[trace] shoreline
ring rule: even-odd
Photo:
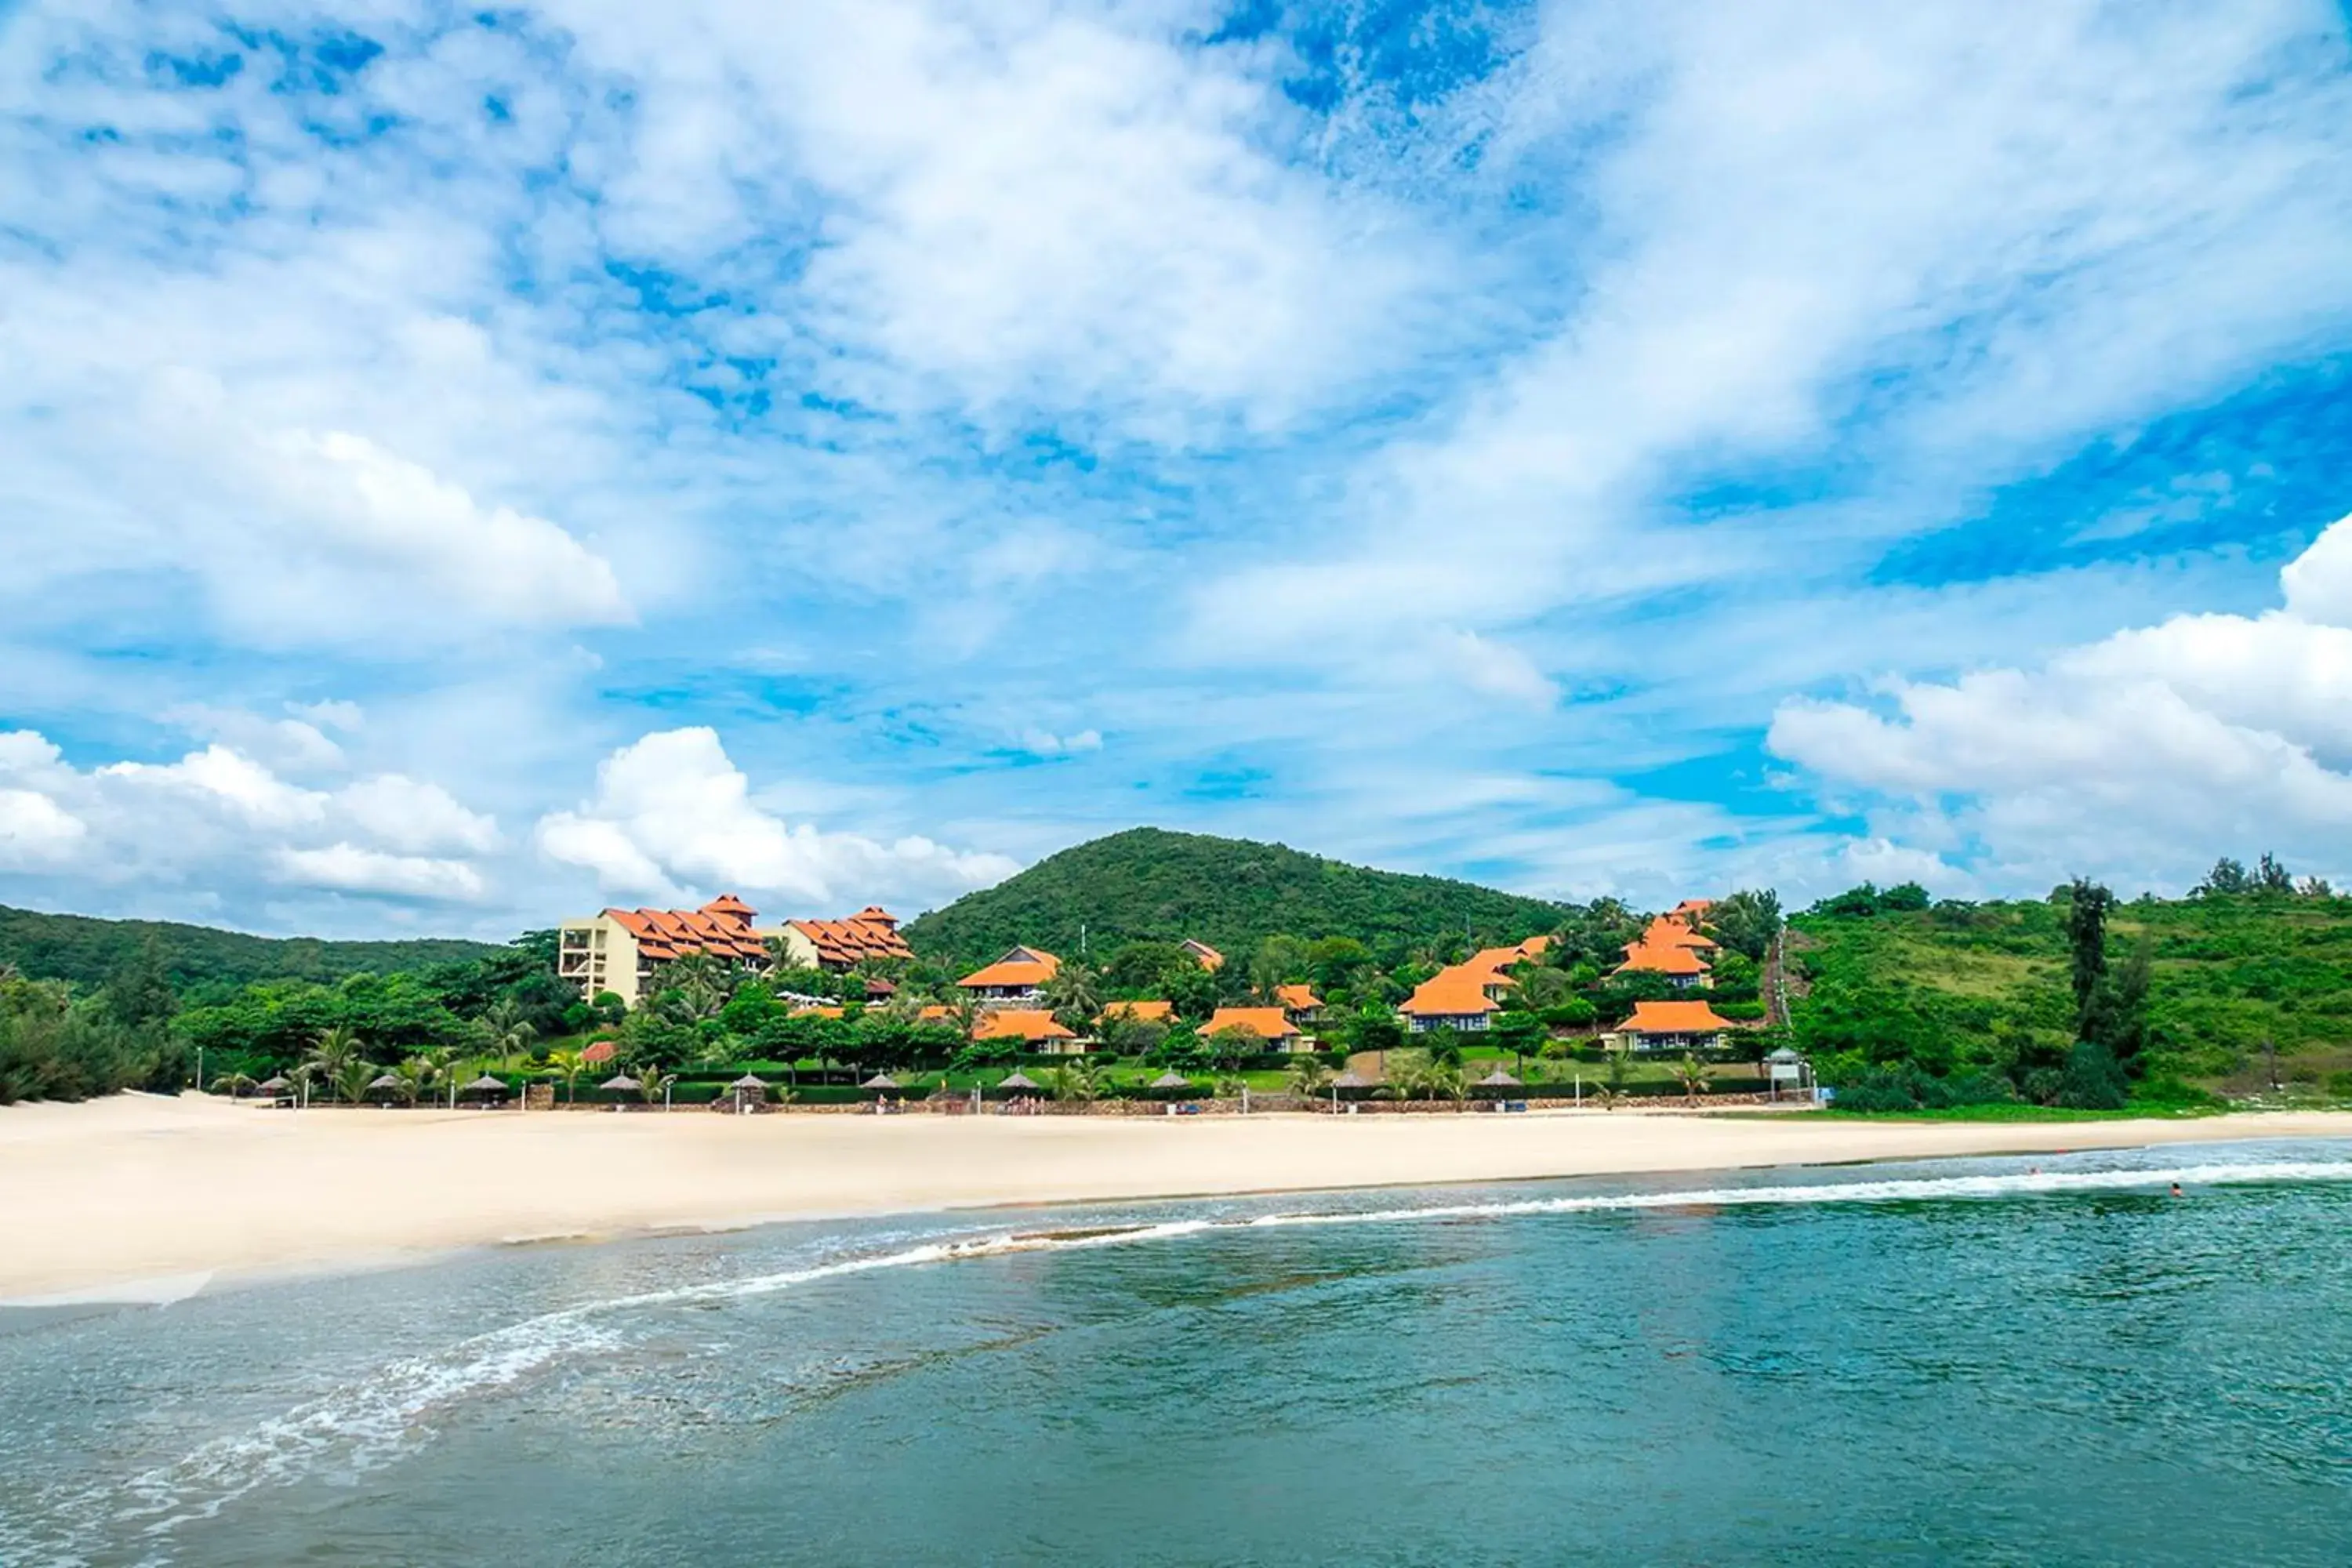
[[[0,1209],[0,1306],[179,1300],[217,1279],[402,1266],[476,1246],[587,1244],[637,1236],[909,1214],[1505,1182],[2288,1139],[2352,1139],[2352,1111],[2241,1112],[2196,1119],[2038,1122],[1893,1122],[1661,1111],[1547,1110],[1509,1117],[935,1118],[508,1115],[455,1112],[275,1111],[201,1098],[125,1095],[87,1103],[0,1108],[0,1188],[19,1200]]]

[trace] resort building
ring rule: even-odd
[[[1049,1011],[1010,1007],[993,1009],[981,1016],[975,1022],[971,1037],[974,1041],[1016,1040],[1034,1052],[1047,1054],[1083,1054],[1086,1044],[1073,1032],[1056,1021]]]
[[[768,934],[776,942],[786,964],[841,973],[866,961],[878,959],[912,960],[914,953],[898,929],[898,919],[877,906],[869,906],[856,914],[838,921],[796,920]]]
[[[1197,940],[1186,939],[1181,943],[1181,949],[1204,969],[1213,972],[1221,969],[1225,962],[1224,955],[1217,950]]]
[[[965,991],[984,1001],[1014,1001],[1034,999],[1041,988],[1057,973],[1060,961],[1056,956],[1034,947],[1015,946],[993,963],[963,977],[958,984]]]
[[[1284,1007],[1219,1007],[1199,1031],[1203,1039],[1211,1038],[1224,1030],[1236,1029],[1259,1036],[1267,1050],[1291,1052],[1307,1048],[1307,1044],[1297,1026],[1290,1021]]]
[[[1625,945],[1626,960],[1615,968],[1614,973],[1656,973],[1678,989],[1709,989],[1713,986],[1712,963],[1719,947],[1696,928],[1697,913],[1707,906],[1706,900],[1685,900],[1675,912],[1654,918],[1638,939]]]
[[[1553,941],[1549,936],[1537,936],[1512,946],[1481,950],[1466,962],[1447,967],[1419,986],[1399,1010],[1412,1033],[1444,1028],[1475,1032],[1489,1028],[1492,1014],[1502,1010],[1504,995],[1517,984],[1507,972],[1516,963],[1538,961]]]
[[[1489,1028],[1492,1014],[1501,1010],[1501,995],[1512,984],[1508,977],[1491,968],[1473,963],[1451,965],[1421,984],[1399,1009],[1410,1031],[1416,1033],[1445,1028],[1478,1033]]]
[[[608,908],[593,917],[563,921],[559,928],[558,971],[560,977],[578,985],[585,1001],[610,992],[632,1008],[656,989],[660,969],[691,953],[704,953],[724,963],[764,971],[772,958],[761,934],[753,929],[754,910],[731,894],[724,894],[694,910]]]
[[[1174,1004],[1166,1000],[1112,1001],[1103,1007],[1102,1016],[1107,1019],[1117,1017],[1143,1022],[1153,1022],[1166,1025],[1174,1023]]]
[[[1324,1005],[1309,985],[1302,984],[1277,985],[1276,994],[1281,1007],[1291,1022],[1303,1027],[1319,1019]]]
[[[1722,1048],[1725,1034],[1736,1026],[1715,1014],[1707,1001],[1643,1001],[1636,1003],[1633,1015],[1613,1032],[1626,1049],[1636,1051],[1711,1051]]]

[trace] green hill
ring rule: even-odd
[[[1376,945],[1385,939],[1412,943],[1469,930],[1480,938],[1512,942],[1558,925],[1561,906],[1455,880],[1355,867],[1275,845],[1139,827],[1063,850],[1000,884],[909,921],[905,933],[919,954],[951,963],[983,962],[1020,942],[1075,953],[1083,924],[1090,950],[1102,953],[1126,941],[1199,939],[1232,955],[1248,952],[1263,937],[1279,932],[1307,938],[1345,934]]]
[[[309,938],[270,939],[213,928],[169,922],[109,920],[37,912],[0,906],[0,964],[12,964],[28,978],[68,980],[85,985],[99,984],[153,940],[165,970],[178,990],[215,983],[240,984],[261,979],[293,978],[326,982],[360,973],[386,973],[445,962],[475,960],[503,950],[488,944],[445,939],[372,942],[337,942]]]
[[[1811,985],[1791,1008],[1801,1043],[1820,1056],[1846,1051],[1881,1062],[1915,1061],[1935,1071],[2009,1070],[2020,1051],[2055,1050],[2072,1039],[2075,1021],[2063,900],[1957,904],[1864,914],[1806,913],[1790,920],[1792,969]],[[2352,1065],[2352,898],[2277,895],[2210,896],[2116,903],[2106,923],[2108,963],[2119,970],[2145,942],[2150,963],[2147,1010],[2150,1072],[2177,1076],[2237,1094],[2267,1090],[2273,1046],[2280,1079],[2289,1089],[2336,1086]]]

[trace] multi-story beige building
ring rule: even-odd
[[[565,921],[559,928],[559,976],[579,985],[586,1000],[610,992],[633,1009],[656,988],[655,979],[664,966],[691,952],[705,952],[722,962],[757,969],[767,969],[772,958],[762,934],[752,928],[754,910],[731,894],[724,894],[695,910],[607,908],[593,917]]]

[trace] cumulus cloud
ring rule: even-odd
[[[472,865],[457,860],[394,854],[340,842],[319,848],[281,848],[273,855],[274,870],[281,879],[309,887],[347,892],[440,900],[466,901],[479,898],[485,890],[484,879]]]
[[[255,761],[225,745],[215,743],[170,765],[119,762],[100,768],[101,776],[126,781],[138,786],[180,792],[215,801],[257,826],[286,827],[324,821],[329,802],[326,794],[289,784]]]
[[[395,774],[384,774],[357,781],[338,792],[337,802],[348,817],[383,844],[408,852],[450,848],[483,853],[499,847],[499,837],[494,819],[467,809],[440,785]]]
[[[277,885],[418,900],[468,902],[482,899],[490,885],[473,858],[421,853],[439,849],[478,858],[501,844],[494,820],[467,808],[442,786],[396,774],[376,774],[329,791],[289,782],[254,758],[217,742],[171,763],[112,763],[85,771],[66,763],[58,748],[37,732],[0,731],[0,862],[29,873],[74,876],[79,885],[236,887],[257,865]]]
[[[587,868],[611,890],[648,897],[684,898],[693,891],[740,890],[780,894],[818,907],[886,900],[925,902],[995,882],[1019,868],[1002,855],[959,851],[914,835],[885,842],[855,834],[823,832],[811,824],[789,825],[755,803],[748,778],[730,760],[715,730],[693,727],[651,733],[614,752],[599,765],[595,796],[577,810],[551,813],[539,824],[539,846],[551,858]]]
[[[2126,866],[2177,886],[2224,852],[2272,847],[2322,870],[2342,869],[2352,810],[2352,629],[2317,617],[2346,615],[2332,589],[2352,538],[2351,517],[2335,524],[2280,574],[2288,608],[2256,616],[2189,615],[2063,652],[2037,668],[1979,669],[1947,682],[1886,681],[1877,702],[1791,700],[1777,710],[1767,744],[1832,789],[1862,790],[1906,835],[1965,839],[1990,861],[2049,870],[2071,860]]]
[[[40,864],[62,858],[87,836],[87,826],[46,795],[30,790],[0,786],[0,864],[20,867]]]

